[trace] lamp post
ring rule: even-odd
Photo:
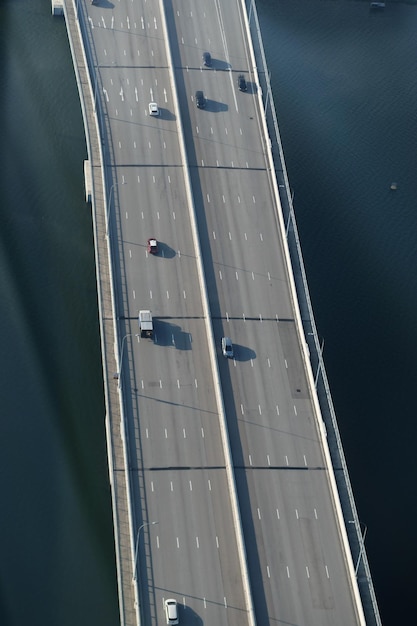
[[[125,342],[126,338],[129,337],[133,336],[133,334],[134,333],[128,333],[124,337],[123,336],[121,353],[119,363],[118,384],[118,388],[120,391],[121,387],[121,383],[123,367],[123,358]],[[135,334],[134,336],[138,337],[139,335],[140,334]]]
[[[113,204],[114,202],[114,195],[113,191],[115,187],[125,183],[113,183],[111,187],[110,188],[107,205],[108,207],[106,225],[106,238],[108,238],[109,234],[109,225],[111,210],[111,201],[113,197]]]
[[[134,568],[134,573],[133,582],[136,582],[137,576],[137,562],[139,546],[140,534],[141,530],[146,526],[158,524],[158,521],[153,521],[151,522],[146,522],[142,524],[139,528],[137,532],[136,541],[135,551]]]

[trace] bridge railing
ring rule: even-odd
[[[242,0],[246,8],[262,98],[276,174],[283,182],[279,189],[283,218],[286,225],[287,239],[306,341],[309,349],[312,369],[316,372],[315,381],[321,412],[326,428],[329,447],[334,470],[342,469],[335,473],[336,481],[351,551],[355,564],[355,572],[362,603],[368,626],[382,626],[374,588],[364,543],[366,528],[363,534],[357,511],[352,488],[326,372],[312,307],[293,205],[293,201],[285,161],[271,86],[271,77],[267,65],[255,0]]]
[[[135,538],[138,525],[131,497],[132,492],[129,457],[129,435],[125,417],[123,392],[118,380],[121,374],[121,352],[126,335],[120,332],[117,315],[118,305],[112,276],[117,258],[117,245],[108,237],[111,195],[117,188],[113,182],[115,169],[111,143],[106,139],[110,137],[109,120],[102,107],[103,101],[98,59],[92,34],[92,24],[86,3],[79,0],[63,0],[64,12],[83,116],[88,154],[92,171],[92,212],[96,253],[98,300],[101,334],[106,413],[106,427],[110,481],[112,493],[120,619],[122,625],[129,623],[139,624],[138,590],[133,578],[133,566],[135,558]],[[126,468],[122,479],[120,472],[113,472],[114,460],[121,452],[123,459],[118,458],[118,467],[122,462]],[[126,509],[122,515],[114,503],[118,493],[121,498],[126,497]],[[118,376],[114,377],[114,362],[118,370]],[[122,453],[119,443],[122,438]]]

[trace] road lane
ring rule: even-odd
[[[124,344],[119,384],[122,390],[128,433],[129,461],[137,529],[145,522],[158,521],[157,525],[145,525],[138,536],[138,580],[140,584],[140,612],[146,624],[163,624],[163,600],[173,595],[182,604],[181,621],[190,624],[195,617],[226,626],[248,623],[220,430],[196,260],[191,230],[177,124],[178,111],[174,111],[170,77],[158,6],[148,2],[129,3],[129,21],[124,13],[126,6],[124,2],[114,8],[114,18],[95,19],[94,40],[99,60],[99,94],[110,129],[107,168],[110,181],[109,243],[112,253],[115,280],[120,352]],[[138,310],[151,308],[155,319],[155,341],[138,337]],[[160,252],[155,258],[146,252],[146,240],[154,235],[160,243]],[[149,117],[148,104],[154,99],[162,109],[159,117]]]
[[[219,30],[224,48],[214,45],[209,49],[215,61],[211,70],[185,72],[178,80],[184,93],[179,95],[188,103],[189,119],[184,109],[186,141],[191,162],[195,165],[192,175],[194,193],[199,203],[199,225],[217,342],[226,333],[236,342],[236,358],[219,364],[237,479],[254,601],[258,623],[352,624],[358,621],[335,512],[319,430],[300,347],[275,205],[270,183],[255,86],[251,84],[250,93],[236,93],[230,80],[234,68],[227,72],[233,49],[240,60],[239,69],[249,75],[249,66],[244,67],[245,52],[244,33],[236,27],[238,13],[225,9],[225,3],[212,2],[200,19],[209,42],[215,41],[214,31]],[[190,47],[181,43],[191,41],[190,20],[181,17],[189,12],[183,3],[174,2],[172,18],[175,22],[174,47],[177,54],[175,67],[190,66]],[[281,513],[281,545],[277,548],[276,525],[264,522],[272,517],[271,504]],[[206,110],[197,110],[192,98],[196,89],[203,89],[208,99]],[[320,524],[313,512],[320,511]],[[315,506],[308,506],[313,494]]]

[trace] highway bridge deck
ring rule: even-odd
[[[198,6],[190,0],[97,2],[85,4],[80,0],[75,6],[91,73],[90,96],[101,136],[100,155],[88,148],[92,166],[102,165],[104,213],[99,214],[100,180],[93,176],[93,205],[95,212],[99,287],[102,282],[100,253],[106,245],[110,267],[103,280],[111,282],[111,304],[101,308],[102,337],[116,336],[115,346],[102,339],[109,426],[108,430],[122,624],[164,624],[164,600],[171,596],[179,601],[181,623],[222,625],[267,624],[349,625],[365,623],[326,441],[298,307],[257,70],[250,41],[245,3],[211,0]],[[140,338],[137,320],[139,309],[151,309],[154,317],[154,339]],[[234,339],[234,358],[224,359],[219,346],[224,334]],[[150,236],[159,240],[158,255],[148,254],[146,243]],[[204,90],[206,108],[196,108],[195,91]],[[247,93],[238,90],[237,78],[243,72],[247,80]],[[213,66],[203,68],[202,53],[210,50]],[[157,102],[160,116],[150,116],[149,102]],[[125,519],[122,539],[117,524]],[[109,376],[114,357],[115,380]]]

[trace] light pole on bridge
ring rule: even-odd
[[[133,337],[131,336],[139,337],[139,334],[128,333],[123,337],[122,344],[121,352],[119,362],[118,383],[118,388],[120,391],[121,387],[122,380],[123,364],[123,357],[124,353],[125,341],[128,337]]]
[[[139,548],[140,534],[143,528],[147,526],[158,524],[158,521],[154,521],[150,522],[146,522],[142,524],[139,528],[137,532],[136,539],[135,552],[134,567],[134,571],[133,582],[136,582],[137,576],[137,564],[138,554]]]

